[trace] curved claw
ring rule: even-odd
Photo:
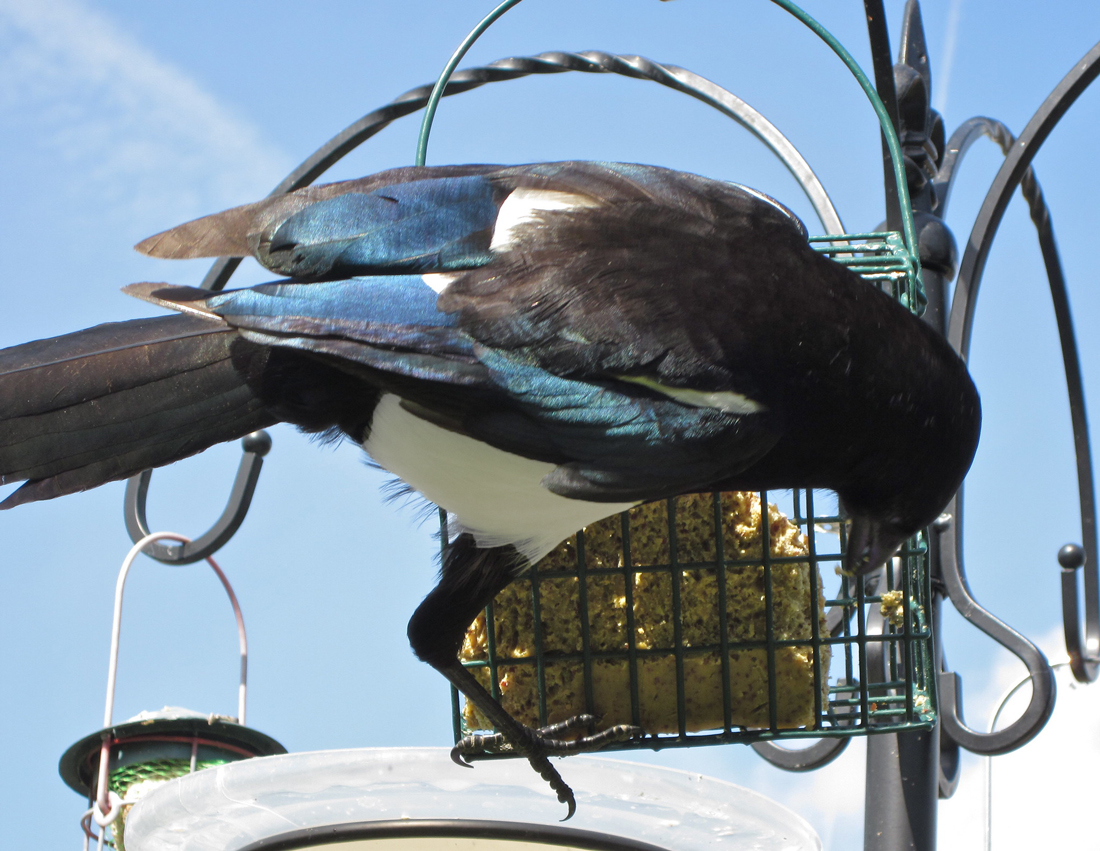
[[[526,756],[533,769],[545,780],[556,794],[559,802],[567,804],[568,810],[566,817],[562,821],[571,819],[576,810],[576,802],[572,790],[563,780],[544,753],[540,749],[549,746],[563,753],[568,751],[572,743],[543,738],[542,734],[550,727],[539,731],[522,728],[526,734],[528,752],[518,749],[520,753]],[[450,750],[450,757],[455,764],[465,768],[474,768],[467,758],[466,748],[474,748],[478,750],[488,750],[490,745],[498,746],[504,743],[503,737],[498,733],[490,736],[475,734],[465,737]],[[550,726],[559,731],[578,726],[575,718]]]
[[[531,766],[556,794],[559,801],[566,804],[568,808],[565,820],[572,818],[577,806],[574,794],[548,759],[549,755],[562,755],[593,749],[592,744],[601,745],[607,742],[606,733],[584,736],[576,742],[549,739],[547,733],[587,727],[597,721],[593,716],[583,715],[555,724],[541,730],[535,730],[520,723],[504,710],[482,685],[456,658],[453,663],[437,668],[448,680],[478,706],[490,721],[494,723],[498,731],[492,735],[472,734],[461,740],[452,751],[452,759],[461,765],[457,757],[463,754],[473,755],[491,745],[495,751],[502,746],[509,746],[512,753],[527,758]],[[612,728],[613,734],[625,731],[634,732],[634,727]]]
[[[550,786],[552,790],[556,792],[558,801],[567,805],[568,811],[563,821],[569,820],[576,812],[576,802],[574,794],[570,786],[565,782],[546,756],[542,755],[528,755],[528,760],[532,767]]]

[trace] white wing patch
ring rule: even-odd
[[[601,202],[587,196],[559,191],[519,187],[512,191],[503,202],[498,213],[490,246],[491,251],[505,251],[513,247],[516,242],[516,231],[522,225],[537,220],[539,212],[552,211],[565,211],[599,206]]]
[[[655,380],[641,376],[615,376],[619,380],[634,383],[673,399],[687,406],[699,408],[711,408],[730,414],[741,415],[758,413],[766,410],[766,406],[741,394],[731,391],[702,391],[665,385]]]
[[[442,294],[454,281],[461,277],[461,273],[426,273],[421,276],[424,283],[430,288],[438,294]]]
[[[552,463],[533,461],[492,447],[487,444],[429,423],[404,409],[398,396],[386,393],[376,407],[364,449],[380,466],[395,474],[429,500],[456,516],[459,526],[472,533],[480,547],[512,544],[533,563],[577,530],[604,517],[623,511],[638,503],[598,503],[566,498],[553,493],[542,486],[542,479],[556,467]]]

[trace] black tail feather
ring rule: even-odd
[[[103,325],[77,333],[0,350],[0,484],[26,480],[26,484],[0,504],[3,508],[83,490],[191,455],[219,442],[237,438],[277,421],[242,377],[253,370],[241,364],[237,333],[220,321],[181,314]],[[266,357],[266,350],[256,349],[253,356]]]

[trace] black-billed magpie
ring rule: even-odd
[[[981,430],[979,398],[964,365],[941,336],[872,285],[809,247],[802,222],[781,204],[751,189],[652,166],[568,162],[510,167],[483,165],[396,169],[354,181],[311,187],[197,220],[150,238],[138,250],[166,258],[252,255],[285,280],[222,293],[162,284],[133,284],[128,292],[179,312],[171,316],[106,325],[0,351],[0,482],[26,481],[0,507],[62,495],[165,464],[278,421],[353,438],[380,465],[451,514],[453,539],[438,584],[409,621],[413,650],[464,691],[549,781],[573,813],[572,795],[545,757],[567,747],[513,722],[455,658],[467,625],[526,562],[537,560],[579,527],[644,501],[696,490],[835,489],[851,519],[846,568],[861,572],[880,566],[911,534],[930,523],[963,481]]]

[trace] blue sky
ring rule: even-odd
[[[149,260],[130,250],[143,237],[190,218],[262,196],[319,144],[363,114],[436,75],[459,40],[491,4],[482,0],[379,2],[0,0],[0,247],[4,261],[0,346],[150,313],[117,290],[140,280],[198,284],[207,265]],[[448,744],[448,701],[444,681],[411,656],[404,622],[433,582],[435,544],[416,511],[381,499],[382,476],[361,463],[355,447],[323,448],[280,426],[247,523],[219,556],[241,599],[251,640],[250,723],[294,749]],[[987,267],[972,348],[972,368],[986,410],[982,442],[967,488],[966,552],[972,588],[983,604],[1059,657],[1058,546],[1079,538],[1069,422],[1053,320],[1036,241],[1018,199],[1010,207]],[[0,515],[3,678],[0,792],[17,815],[4,830],[14,848],[75,845],[81,801],[56,777],[56,760],[69,744],[100,727],[114,577],[129,544],[121,520],[122,484]],[[723,84],[763,112],[793,140],[819,174],[850,230],[871,229],[883,218],[878,136],[870,109],[833,54],[766,0],[527,0],[481,39],[463,65],[550,50],[604,49],[681,65]],[[646,82],[570,73],[496,85],[442,103],[428,163],[603,159],[654,163],[745,183],[779,197],[818,229],[792,178],[747,133],[699,103]],[[936,102],[950,130],[972,115],[990,115],[1018,131],[1062,76],[1100,38],[1100,5],[1060,0],[1041,4],[987,0],[929,0],[924,7]],[[116,719],[168,703],[227,714],[235,708],[235,638],[229,607],[209,570],[138,563],[127,596]],[[1063,689],[1053,726],[1024,751],[997,761],[995,818],[1002,847],[1086,838],[1057,816],[1089,789],[1085,765],[1100,754],[1100,715],[1094,690]],[[1100,122],[1100,89],[1083,95],[1036,159],[1065,262],[1089,399],[1100,399],[1100,305],[1093,251],[1100,180],[1090,157]],[[658,764],[701,771],[771,794],[811,820],[829,847],[851,847],[862,833],[862,748],[856,745],[829,769],[806,776],[781,774],[739,746],[650,756]],[[149,515],[153,526],[196,535],[218,516],[239,452],[230,445],[154,475]],[[1018,669],[989,642],[949,613],[946,625],[948,659],[966,681],[968,721],[984,726],[992,704]],[[966,160],[947,218],[961,247],[1001,157],[990,143],[978,143]],[[330,173],[335,180],[412,162],[417,121],[411,117],[386,130]],[[941,808],[941,847],[974,847],[980,785],[972,758],[958,796]],[[804,3],[869,68],[860,2]],[[886,5],[896,45],[902,2]],[[239,281],[262,281],[264,272],[246,266]],[[1045,772],[1056,784],[1028,785]]]

